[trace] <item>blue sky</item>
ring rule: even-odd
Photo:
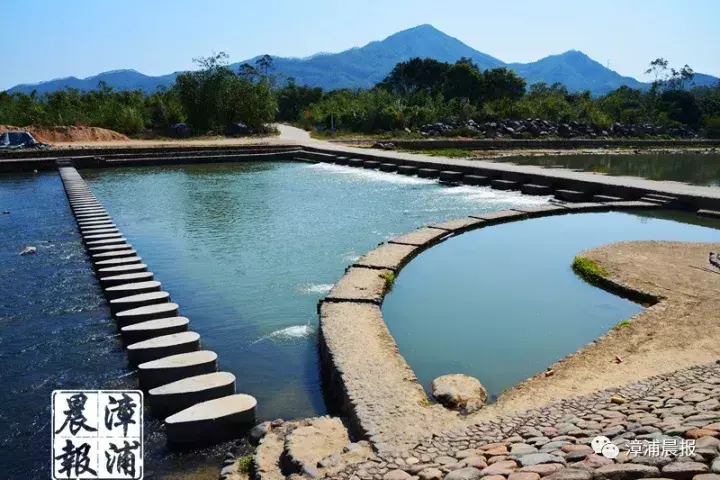
[[[662,55],[677,67],[687,63],[697,71],[720,76],[720,0],[605,0],[592,2],[579,0],[514,0],[510,2],[475,0],[354,1],[318,0],[215,1],[165,0],[13,0],[1,2],[0,44],[4,46],[0,79],[0,89],[65,76],[87,77],[106,70],[132,68],[152,76],[193,68],[192,58],[218,51],[228,52],[232,61],[240,61],[262,53],[284,56],[307,56],[321,51],[335,52],[384,38],[402,29],[428,23],[475,48],[507,62],[527,62],[575,48],[622,74],[646,80],[642,73],[649,61]]]

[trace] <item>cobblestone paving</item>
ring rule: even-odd
[[[644,478],[669,478],[675,480],[720,480],[720,360],[711,364],[693,367],[639,381],[622,388],[607,389],[591,395],[561,400],[550,405],[444,432],[426,439],[408,451],[381,451],[368,461],[347,467],[332,478],[355,480],[472,480],[482,478],[489,480],[538,480],[542,477],[552,480],[634,480]],[[590,443],[597,436],[605,436],[620,449],[619,457],[612,459],[595,453]]]

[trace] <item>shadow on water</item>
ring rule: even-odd
[[[655,180],[682,182],[697,185],[720,186],[720,154],[695,154],[691,153],[675,154],[659,154],[625,155],[570,155],[518,157],[509,157],[491,160],[512,163],[520,165],[534,165],[549,168],[565,168],[580,171],[599,173],[615,176],[632,176]]]

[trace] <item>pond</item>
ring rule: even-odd
[[[504,390],[544,370],[551,364],[607,332],[613,325],[641,311],[643,307],[588,284],[574,274],[571,267],[573,257],[583,250],[613,242],[629,240],[662,240],[720,242],[720,221],[699,218],[693,214],[646,211],[634,213],[583,213],[533,219],[483,228],[454,237],[422,253],[402,270],[383,305],[384,318],[403,355],[427,391],[434,377],[450,373],[464,373],[480,379],[493,400]]]
[[[81,172],[114,220],[191,322],[191,328],[202,335],[203,347],[218,352],[221,369],[236,374],[238,390],[258,397],[260,419],[313,416],[326,412],[321,393],[316,334],[316,304],[356,258],[388,238],[422,225],[464,215],[542,203],[548,200],[480,187],[446,188],[433,181],[347,167],[275,162],[171,167],[145,167]],[[103,297],[87,260],[57,173],[0,176],[0,209],[12,212],[0,217],[0,356],[4,365],[0,373],[0,420],[9,433],[0,440],[0,471],[12,478],[44,477],[49,446],[49,414],[51,390],[59,388],[133,388],[136,384]],[[218,460],[222,447],[187,456],[166,453],[160,423],[146,415],[146,466],[157,473],[178,471],[204,464],[212,465],[212,476],[217,475]],[[28,244],[38,247],[36,255],[18,255]]]
[[[664,181],[675,181],[704,186],[720,186],[720,154],[702,154],[694,153],[670,154],[656,153],[658,154],[626,155],[579,155],[525,156],[500,158],[492,161],[511,163],[522,165],[535,165],[550,168],[564,168],[581,171],[599,173],[615,176],[631,176]]]

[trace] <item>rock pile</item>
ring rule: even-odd
[[[654,126],[649,124],[635,125],[616,123],[611,127],[605,129],[595,124],[589,124],[573,121],[566,123],[561,123],[535,118],[528,118],[524,120],[507,120],[487,122],[480,124],[472,120],[464,122],[446,123],[439,122],[420,126],[420,133],[424,136],[440,136],[461,135],[490,138],[547,138],[551,137],[572,138],[599,138],[655,136],[668,135],[672,137],[687,138],[697,137],[697,133],[685,125],[675,126]]]

